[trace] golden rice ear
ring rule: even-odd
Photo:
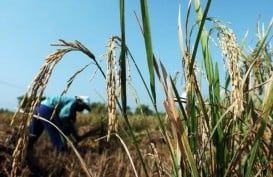
[[[120,87],[119,84],[121,82],[117,81],[120,79],[119,75],[119,71],[115,71],[117,70],[116,63],[116,47],[117,37],[111,37],[108,43],[107,63],[107,74],[106,78],[107,92],[108,115],[108,126],[107,141],[109,141],[111,133],[117,131],[117,124],[116,105],[116,97],[118,96]]]
[[[243,90],[242,79],[240,71],[239,61],[240,57],[240,48],[237,42],[236,36],[235,35],[232,30],[226,27],[220,30],[220,46],[222,50],[222,54],[226,59],[226,61],[228,65],[228,70],[230,75],[232,88],[231,89],[231,100],[232,102],[236,102],[236,106],[234,108],[234,118],[239,115],[240,115],[243,110],[244,110],[243,101]]]
[[[16,117],[21,115],[20,119],[22,120],[20,127],[18,131],[18,137],[20,137],[17,142],[15,149],[13,153],[13,160],[12,165],[11,176],[18,176],[18,173],[23,163],[25,157],[27,145],[27,131],[26,131],[33,116],[34,109],[40,102],[50,77],[56,65],[63,57],[67,53],[73,51],[80,51],[85,54],[95,62],[97,67],[102,71],[102,70],[98,63],[95,59],[94,55],[85,47],[81,43],[77,41],[75,43],[67,42],[63,40],[60,40],[61,44],[56,44],[55,46],[67,47],[66,48],[58,49],[53,53],[46,57],[45,62],[40,69],[39,73],[35,77],[31,83],[25,95],[29,95],[29,99],[27,100],[26,107],[24,110],[23,114],[18,115],[21,111],[21,104],[17,109],[11,121],[12,126]],[[64,90],[61,95],[65,94],[70,87],[75,77],[89,65],[87,65],[75,72],[72,76],[68,81],[67,87]],[[87,176],[90,176],[85,164],[81,161],[82,166],[87,174]],[[56,109],[55,108],[51,118],[52,119],[55,113]]]

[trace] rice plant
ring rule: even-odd
[[[125,0],[120,0],[120,22],[121,36],[113,36],[109,37],[106,59],[107,71],[103,71],[101,65],[91,51],[78,41],[68,42],[61,40],[59,44],[53,45],[60,48],[46,58],[45,63],[29,87],[25,95],[29,97],[22,115],[19,107],[13,118],[20,116],[21,123],[17,145],[13,154],[13,163],[11,176],[17,176],[21,167],[25,153],[27,137],[26,132],[29,122],[33,115],[34,108],[40,101],[55,65],[69,52],[80,51],[93,61],[96,67],[104,77],[107,88],[108,122],[108,132],[106,136],[108,140],[113,136],[119,139],[129,158],[135,176],[152,176],[153,172],[149,171],[153,165],[158,176],[187,177],[208,176],[272,176],[272,120],[273,90],[272,60],[273,52],[270,44],[273,19],[266,29],[261,28],[260,23],[257,23],[257,43],[252,50],[248,51],[244,41],[240,44],[231,28],[220,20],[208,16],[211,0],[206,1],[204,13],[199,0],[189,2],[185,20],[185,24],[183,28],[180,10],[178,14],[178,38],[180,43],[182,68],[183,74],[184,86],[177,86],[174,77],[168,74],[163,61],[158,61],[153,52],[150,21],[148,4],[146,0],[140,0],[141,18],[138,22],[143,35],[146,50],[147,66],[149,73],[149,84],[147,84],[134,57],[134,53],[126,43],[125,15]],[[166,169],[161,162],[161,158],[155,146],[151,143],[152,155],[155,163],[147,163],[136,138],[136,133],[132,127],[127,114],[127,92],[130,78],[126,74],[132,62],[141,79],[155,111],[160,130],[168,148],[168,160],[172,163],[170,169]],[[119,134],[120,118],[117,114],[119,110],[125,123],[121,124],[128,129],[128,135],[134,145],[137,156],[137,162],[131,159],[129,150]],[[214,57],[211,49],[215,43],[222,54],[224,62],[227,66],[226,77],[223,82],[219,72],[219,64]],[[157,106],[158,105],[155,81],[157,78],[165,94],[164,106],[165,110],[165,118],[160,115]],[[68,81],[64,91],[60,94],[65,94],[76,76],[89,65],[87,65],[74,73]],[[87,167],[80,156],[78,157],[87,176],[94,176],[91,169]],[[196,24],[189,24],[192,9],[196,12]],[[182,89],[185,93],[185,100],[179,99]],[[140,163],[141,169],[136,169],[136,163]],[[204,74],[199,73],[200,67]],[[195,42],[191,46],[191,41]],[[167,126],[166,121],[171,128]]]
[[[240,46],[237,41],[236,36],[229,27],[219,20],[207,17],[210,4],[208,0],[203,13],[199,0],[194,1],[194,2],[195,11],[197,16],[196,24],[198,28],[196,37],[191,33],[183,34],[179,15],[179,37],[182,56],[182,60],[185,82],[185,87],[187,103],[185,108],[179,103],[180,114],[174,102],[174,97],[179,97],[178,90],[184,90],[176,87],[172,78],[168,74],[162,63],[158,66],[155,59],[153,64],[166,95],[165,107],[167,116],[173,125],[172,133],[175,135],[173,139],[174,143],[173,148],[179,167],[174,175],[183,176],[264,176],[273,175],[270,166],[272,157],[270,153],[271,145],[271,133],[272,129],[271,122],[271,103],[270,94],[272,66],[271,62],[272,54],[272,49],[269,44],[271,39],[269,35],[273,24],[272,20],[265,31],[257,28],[258,43],[250,54],[245,53],[243,44]],[[217,62],[213,60],[210,46],[213,33],[217,33],[218,45],[228,66],[227,79],[224,83],[220,83],[219,67]],[[197,68],[202,68],[202,66],[196,62],[199,50],[204,64],[205,78],[208,88],[208,97],[203,96],[206,89],[200,87],[197,77]],[[189,25],[188,22],[191,6],[190,2],[187,15],[186,24],[186,29]],[[208,31],[205,27],[207,22],[212,22],[213,26]],[[189,45],[193,37],[195,42],[192,50]],[[147,53],[153,52],[151,48],[146,47]],[[144,35],[145,41],[151,39]],[[224,94],[221,94],[222,87]],[[201,49],[197,50],[200,45]],[[186,32],[190,30],[185,29]]]

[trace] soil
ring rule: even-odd
[[[27,159],[22,159],[22,163],[16,167],[18,170],[16,176],[27,176],[31,177],[40,176],[49,176],[53,177],[70,176],[100,176],[115,177],[136,176],[135,173],[139,176],[145,176],[145,172],[150,176],[171,176],[171,164],[170,157],[167,146],[160,132],[161,131],[152,131],[148,134],[146,133],[137,135],[137,145],[139,148],[143,161],[142,162],[134,144],[125,131],[122,135],[116,136],[112,136],[108,142],[105,137],[106,133],[105,128],[97,124],[98,125],[79,126],[79,133],[84,138],[76,146],[77,151],[84,162],[82,164],[81,161],[75,154],[71,146],[67,152],[59,153],[53,152],[51,145],[46,133],[41,136],[35,146],[35,150],[31,154],[28,162]],[[18,127],[9,125],[10,121],[0,115],[0,177],[9,177],[12,170],[13,155],[18,139]],[[85,164],[91,174],[87,174],[84,169]],[[145,171],[143,167],[147,168]]]

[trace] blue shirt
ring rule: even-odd
[[[75,110],[76,99],[75,97],[63,96],[51,96],[53,97],[48,97],[40,103],[52,109],[56,109],[55,108],[58,103],[57,112],[56,111],[58,118],[62,119],[67,118],[74,115],[71,114],[74,114]]]

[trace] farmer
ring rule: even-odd
[[[34,111],[34,115],[37,115],[48,120],[54,124],[60,129],[61,129],[64,134],[68,136],[72,136],[72,137],[76,143],[79,139],[77,132],[75,129],[76,114],[77,110],[79,112],[86,110],[90,111],[89,102],[88,97],[74,96],[76,97],[62,96],[54,96],[52,97],[48,97],[44,100],[36,107]],[[68,148],[66,142],[63,137],[55,127],[49,123],[45,121],[41,120],[34,116],[30,124],[29,134],[28,149],[29,152],[32,151],[34,143],[38,140],[44,129],[46,130],[49,136],[54,150],[58,151],[64,151]],[[54,111],[55,107],[56,109],[55,114]]]

